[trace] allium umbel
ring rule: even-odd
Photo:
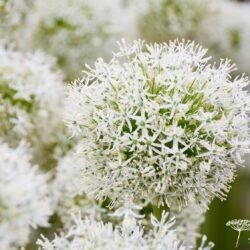
[[[0,46],[0,55],[1,59],[0,64],[0,106],[1,128],[2,126],[1,136],[5,136],[8,141],[12,144],[14,139],[18,141],[22,138],[30,137],[34,134],[37,134],[35,125],[38,124],[41,133],[39,135],[41,142],[48,141],[52,130],[59,122],[63,95],[64,88],[63,87],[61,75],[56,71],[53,59],[39,52],[33,54],[27,53],[26,54],[6,49],[2,46]],[[46,121],[50,120],[50,126],[48,127]]]
[[[48,179],[49,178],[38,171],[37,167],[31,166],[30,161],[30,157],[25,146],[22,142],[16,149],[12,149],[0,141],[0,224],[0,249],[19,249],[20,246],[24,246],[28,241],[31,227],[35,228],[39,226],[48,226],[48,219],[51,214],[50,198],[48,198],[49,190],[47,183]]]
[[[81,220],[80,218],[75,218],[75,223],[66,234],[62,234],[60,237],[56,236],[54,240],[50,241],[44,237],[36,242],[44,250],[60,250],[91,249],[102,250],[100,249],[121,250],[125,250],[129,249],[134,250],[141,249],[145,250],[154,249],[177,250],[186,250],[191,249],[181,244],[178,240],[175,233],[171,228],[175,220],[172,219],[168,221],[167,218],[168,214],[164,214],[161,221],[157,221],[153,216],[151,220],[152,224],[152,228],[148,233],[144,232],[143,227],[139,226],[134,219],[128,218],[124,221],[123,225],[114,227],[111,223],[106,223],[100,222],[90,219]],[[207,248],[203,248],[208,250],[212,248],[209,247]]]
[[[0,124],[1,128],[0,133],[2,140],[8,143],[12,146],[17,146],[22,139],[26,140],[32,145],[31,149],[35,156],[37,162],[43,162],[45,158],[49,158],[47,152],[44,157],[45,149],[55,142],[55,136],[56,132],[61,125],[61,117],[64,93],[64,87],[60,73],[55,68],[54,60],[44,54],[39,52],[33,53],[21,53],[7,49],[0,45]]]
[[[113,59],[107,64],[100,58],[95,64],[95,68],[89,68],[84,74],[83,78],[69,87],[66,121],[73,135],[81,139],[81,149],[83,172],[83,181],[86,192],[101,200],[109,198],[113,206],[123,204],[123,198],[129,195],[135,203],[151,202],[155,205],[166,205],[171,208],[179,209],[193,203],[205,209],[212,198],[217,197],[223,200],[229,190],[237,166],[242,164],[242,155],[247,152],[249,146],[247,120],[247,113],[249,109],[249,98],[244,88],[248,83],[248,79],[243,76],[231,80],[230,73],[235,67],[227,60],[222,60],[219,66],[208,64],[209,58],[205,57],[207,51],[194,43],[177,41],[160,44],[148,45],[141,41],[135,41],[133,45],[128,45],[123,40],[120,44],[120,51],[114,54]]]

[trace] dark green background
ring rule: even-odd
[[[237,238],[237,232],[230,228],[225,225],[227,221],[234,219],[250,219],[250,167],[248,166],[241,170],[232,186],[231,190],[226,201],[222,202],[216,198],[212,203],[209,210],[206,215],[206,220],[202,226],[201,231],[208,236],[209,240],[214,242],[215,246],[213,250],[231,250],[235,249],[235,245]],[[250,239],[250,231],[242,232],[238,248],[236,249],[242,250],[250,250],[249,237]]]

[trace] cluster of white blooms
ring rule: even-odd
[[[225,199],[238,167],[243,165],[243,155],[249,152],[248,115],[250,108],[250,98],[246,90],[250,80],[244,75],[232,78],[237,67],[228,60],[218,60],[221,56],[231,57],[243,71],[250,73],[250,36],[249,25],[250,5],[225,0],[0,0],[0,249],[13,250],[34,247],[34,240],[43,228],[44,235],[36,242],[40,250],[108,249],[115,250],[188,250],[195,249],[200,225],[203,221],[205,212],[214,198]],[[233,220],[226,224],[239,232],[237,245],[241,231],[250,229],[248,220]],[[139,36],[148,41],[161,43],[147,44],[139,39],[128,45],[123,39],[118,43],[119,51],[112,54],[115,41],[125,35],[127,40]],[[190,40],[194,40],[209,48],[217,64],[210,62],[205,49]],[[206,236],[201,239],[199,250],[209,250],[213,248],[213,243],[206,244]],[[63,80],[70,80],[80,77],[68,86],[67,97]],[[59,226],[63,231],[52,240],[49,239],[52,232],[57,231]],[[47,174],[40,172],[39,167],[51,173]]]
[[[250,64],[250,54],[244,51],[249,51],[250,37],[250,33],[249,29],[250,21],[249,17],[250,13],[250,4],[246,3],[239,3],[228,0],[182,0],[178,1],[170,0],[159,0],[155,1],[149,0],[143,2],[144,10],[137,18],[138,32],[141,37],[149,41],[159,42],[167,41],[171,39],[180,38],[195,40],[207,47],[216,58],[221,57],[228,57],[233,59],[242,72],[243,71],[250,73],[249,62]],[[139,0],[136,2],[142,4],[142,1]]]
[[[65,0],[53,1],[49,3],[46,1],[34,0],[31,5],[29,0],[16,1],[12,0],[5,3],[6,7],[1,11],[8,17],[3,24],[9,27],[7,34],[13,43],[19,48],[23,50],[40,48],[57,58],[59,64],[67,78],[73,79],[79,76],[84,67],[85,63],[92,63],[97,56],[107,57],[110,53],[111,47],[117,39],[126,29],[125,16],[129,16],[129,9],[123,9],[123,1],[104,0],[100,1],[86,0]],[[13,28],[12,20],[20,22]],[[17,20],[17,16],[22,16],[23,20]],[[19,35],[22,34],[22,39],[18,39]]]
[[[43,146],[53,144],[55,139],[53,135],[58,127],[62,122],[61,113],[62,115],[62,106],[64,94],[64,88],[60,73],[55,70],[54,61],[50,58],[41,53],[29,54],[24,54],[10,50],[0,46],[0,127],[1,125],[0,137],[11,145],[16,146],[20,140],[25,139],[30,143],[35,154],[40,154],[42,150]]]
[[[178,250],[187,250],[191,248],[185,247],[177,239],[175,233],[171,228],[174,222],[174,219],[167,221],[167,214],[163,214],[162,220],[158,221],[152,216],[151,220],[153,227],[149,232],[144,232],[143,227],[139,226],[133,218],[125,218],[123,224],[115,227],[110,223],[99,222],[92,219],[87,218],[82,221],[79,217],[75,218],[75,225],[71,227],[67,233],[61,236],[56,236],[54,240],[50,242],[47,238],[42,238],[37,242],[43,250],[64,250],[87,249],[92,249],[128,250],[126,249],[136,250],[140,249],[147,250],[151,249]]]
[[[11,249],[17,249],[17,247],[22,246],[27,243],[31,227],[44,226],[48,226],[48,218],[51,213],[50,201],[48,195],[47,176],[40,174],[36,167],[32,167],[30,163],[30,158],[27,153],[27,149],[24,144],[20,144],[16,149],[11,149],[5,144],[1,143],[0,146],[0,223],[0,248],[8,250]]]
[[[111,206],[123,204],[123,198],[129,195],[135,203],[150,202],[157,206],[165,204],[172,209],[180,209],[190,204],[195,204],[203,208],[207,208],[207,204],[216,196],[223,200],[230,187],[229,183],[233,180],[236,167],[242,163],[241,155],[248,151],[249,143],[247,132],[247,113],[249,109],[249,98],[244,88],[249,83],[245,77],[230,78],[230,72],[235,68],[226,60],[221,62],[217,67],[207,63],[209,58],[205,57],[206,51],[194,43],[173,41],[168,44],[145,45],[142,41],[135,41],[133,45],[128,45],[123,41],[120,45],[120,50],[108,64],[100,59],[96,62],[94,69],[89,68],[82,79],[69,87],[65,119],[73,136],[80,138],[82,163],[82,181],[85,192],[103,201],[107,196],[111,201]]]

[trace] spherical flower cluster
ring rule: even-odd
[[[113,1],[73,0],[61,0],[48,4],[43,1],[40,4],[39,9],[40,19],[33,37],[32,45],[43,49],[57,58],[59,63],[66,75],[72,79],[80,74],[86,62],[91,63],[98,56],[106,56],[109,47],[115,40],[115,35],[118,31],[115,25],[115,20],[118,20],[114,9],[118,4]]]
[[[101,59],[96,62],[95,67],[86,71],[83,79],[69,87],[65,119],[73,135],[81,139],[82,175],[85,192],[101,200],[107,197],[111,200],[111,206],[123,204],[123,197],[130,195],[135,203],[151,202],[155,205],[166,205],[171,208],[180,209],[194,203],[202,208],[207,208],[207,204],[216,196],[223,200],[230,187],[229,184],[233,179],[236,166],[242,163],[241,155],[248,151],[249,144],[247,128],[247,113],[249,109],[249,98],[244,88],[249,83],[245,77],[238,77],[232,80],[230,74],[234,67],[226,60],[221,62],[218,67],[208,64],[208,58],[205,57],[206,51],[194,43],[173,41],[168,44],[145,45],[142,41],[135,41],[133,45],[128,45],[123,41],[120,45],[120,50],[108,64]]]
[[[160,222],[153,218],[152,219],[153,228],[148,233],[144,232],[143,227],[137,225],[135,221],[130,218],[126,218],[127,221],[121,225],[114,228],[112,224],[100,222],[90,219],[81,220],[80,218],[75,218],[75,225],[71,227],[67,233],[61,236],[56,236],[54,240],[50,241],[43,237],[37,241],[38,245],[44,250],[60,250],[91,249],[102,250],[100,249],[119,250],[128,250],[126,249],[136,250],[141,249],[146,250],[153,249],[176,250],[186,250],[190,248],[184,246],[178,241],[174,232],[171,228],[174,222],[173,220],[167,221],[167,214],[165,214]]]
[[[50,202],[48,195],[47,177],[39,172],[36,167],[32,167],[30,163],[30,158],[28,154],[25,145],[21,144],[15,149],[11,149],[5,144],[1,143],[0,146],[0,223],[0,249],[17,249],[17,247],[23,246],[27,243],[31,227],[44,226],[48,226],[48,218],[51,213]]]
[[[155,42],[162,42],[178,38],[183,38],[197,41],[204,46],[209,48],[209,52],[213,54],[217,60],[222,57],[232,58],[242,72],[250,73],[249,65],[250,61],[250,54],[244,52],[249,50],[250,38],[250,32],[248,28],[250,24],[249,16],[250,14],[250,4],[246,3],[238,3],[233,1],[223,0],[182,0],[178,1],[168,0],[150,1],[152,0],[142,1],[138,0],[136,4],[143,2],[144,10],[137,18],[138,32],[140,36],[148,41]]]
[[[53,135],[58,128],[59,125],[62,126],[62,99],[64,96],[64,88],[60,74],[55,69],[53,60],[41,53],[31,54],[24,54],[12,51],[1,46],[0,49],[0,55],[1,59],[0,64],[0,127],[1,125],[0,137],[11,145],[16,146],[21,139],[25,139],[30,143],[35,154],[39,155],[43,151],[43,147],[53,144],[55,139]]]
[[[41,49],[57,58],[58,63],[68,79],[73,79],[79,76],[84,67],[85,63],[92,63],[96,57],[100,56],[104,57],[109,55],[110,48],[115,42],[117,38],[126,31],[126,16],[130,14],[128,9],[123,9],[122,0],[104,0],[100,1],[86,0],[65,0],[53,1],[48,4],[46,1],[36,0],[29,4],[30,0],[16,1],[7,1],[4,13],[7,13],[9,18],[5,18],[4,26],[13,27],[12,22],[17,19],[18,15],[22,16],[24,20],[20,20],[14,28],[8,28],[4,35],[19,48],[26,51],[30,49]],[[17,38],[22,34],[22,39]]]

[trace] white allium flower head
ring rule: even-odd
[[[234,68],[228,60],[221,61],[220,65],[216,66],[207,64],[206,51],[192,42],[177,41],[161,44],[149,45],[137,40],[131,46],[122,41],[120,45],[120,50],[108,64],[99,58],[96,63],[94,69],[89,68],[82,79],[69,87],[65,119],[73,135],[80,138],[83,173],[83,180],[85,192],[102,200],[108,197],[111,201],[111,205],[119,205],[124,202],[123,197],[131,196],[134,203],[140,204],[142,201],[151,202],[155,205],[166,205],[171,208],[180,209],[190,204],[197,204],[202,208],[206,208],[211,199],[216,196],[223,200],[230,187],[229,184],[233,179],[236,166],[242,163],[241,155],[248,151],[249,144],[247,122],[247,113],[249,109],[249,97],[243,88],[248,85],[248,81],[245,77],[230,78],[230,73]]]
[[[40,173],[39,172],[36,167],[31,166],[29,157],[26,146],[22,143],[15,149],[12,149],[5,144],[0,143],[0,225],[0,249],[13,249],[22,246],[28,242],[28,238],[32,227],[35,228],[38,226],[48,226],[48,218],[51,213],[50,199],[48,197],[48,192],[49,190],[47,184],[48,177]]]
[[[115,12],[116,8],[119,9],[119,1],[101,0],[103,1],[83,0],[59,0],[48,4],[43,1],[39,2],[38,10],[40,17],[36,30],[32,38],[32,43],[34,47],[42,48],[47,52],[51,54],[57,58],[60,65],[67,76],[71,79],[80,75],[85,63],[92,63],[97,56],[106,56],[111,44],[114,44],[117,38],[118,30],[115,24],[118,19]]]
[[[186,250],[191,248],[183,246],[180,241],[177,240],[175,233],[171,228],[174,222],[173,219],[168,221],[167,218],[168,214],[164,214],[160,222],[153,218],[152,219],[152,229],[146,233],[140,225],[137,225],[136,220],[130,220],[130,223],[124,223],[115,227],[110,223],[99,222],[88,218],[82,220],[78,217],[75,218],[75,225],[71,227],[67,233],[60,236],[56,236],[54,240],[50,241],[43,237],[36,242],[44,250],[65,250],[88,249],[93,249],[125,250],[129,249],[134,250],[142,249],[145,250],[153,249],[176,250]]]
[[[12,145],[17,145],[21,139],[25,138],[34,148],[49,144],[53,138],[53,134],[58,127],[62,120],[62,100],[64,96],[64,87],[62,81],[61,75],[55,68],[53,59],[39,52],[32,54],[24,54],[6,49],[0,45],[0,55],[1,59],[0,64],[0,118],[1,129],[0,136],[6,141]]]

